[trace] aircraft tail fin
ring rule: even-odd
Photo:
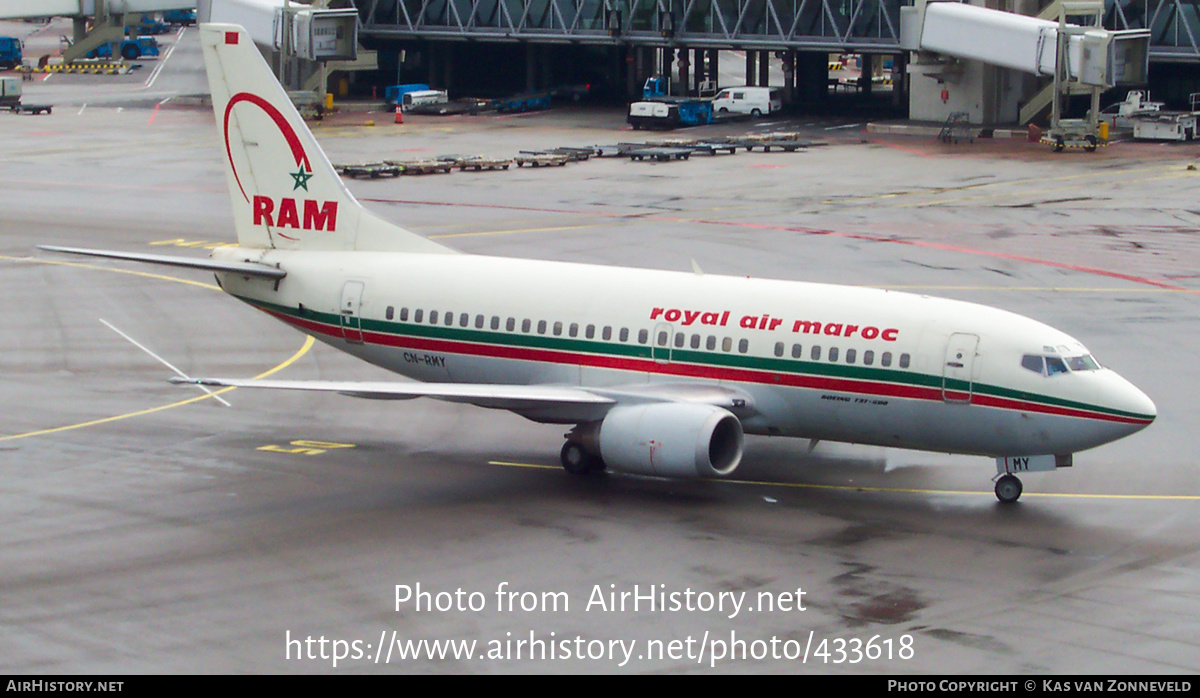
[[[240,25],[206,24],[199,29],[217,125],[225,147],[225,168],[232,201],[239,247],[318,250],[369,250],[426,253],[445,253],[454,251],[381,219],[363,208],[343,183],[247,33]]]

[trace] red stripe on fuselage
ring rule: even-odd
[[[907,385],[856,379],[778,373],[764,370],[672,362],[662,363],[650,358],[618,357],[561,350],[521,347],[391,334],[362,330],[363,342],[372,345],[504,359],[583,366],[673,376],[731,381],[817,390],[829,390],[877,396],[943,402],[942,388]],[[972,394],[971,405],[1129,424],[1149,424],[1152,420],[1106,414],[1082,409],[1056,406],[976,393]],[[283,321],[301,329],[340,339],[344,338],[342,327],[302,318],[256,306]]]

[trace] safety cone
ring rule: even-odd
[[[402,110],[400,105],[397,105],[395,109],[395,124],[402,124],[403,122]]]

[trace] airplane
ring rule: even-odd
[[[996,463],[995,494],[1002,503],[1016,502],[1024,489],[1017,473],[1070,467],[1075,453],[1139,432],[1156,419],[1156,406],[1142,391],[1095,359],[1079,340],[1031,318],[983,305],[873,288],[677,272],[468,255],[378,218],[350,194],[243,28],[209,23],[200,33],[234,214],[237,244],[214,249],[209,259],[48,246],[42,249],[211,270],[224,292],[339,350],[414,380],[385,382],[266,380],[225,378],[172,379],[212,386],[324,391],[371,399],[432,398],[512,411],[533,421],[571,426],[560,455],[565,470],[580,475],[604,470],[676,478],[720,478],[732,475],[743,457],[745,433],[808,439],[993,457]]]

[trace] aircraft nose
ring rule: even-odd
[[[1131,421],[1132,419],[1137,431],[1150,425],[1157,418],[1157,409],[1155,404],[1145,393],[1121,376],[1114,374],[1116,379],[1115,384],[1109,392],[1111,406],[1125,414]]]

